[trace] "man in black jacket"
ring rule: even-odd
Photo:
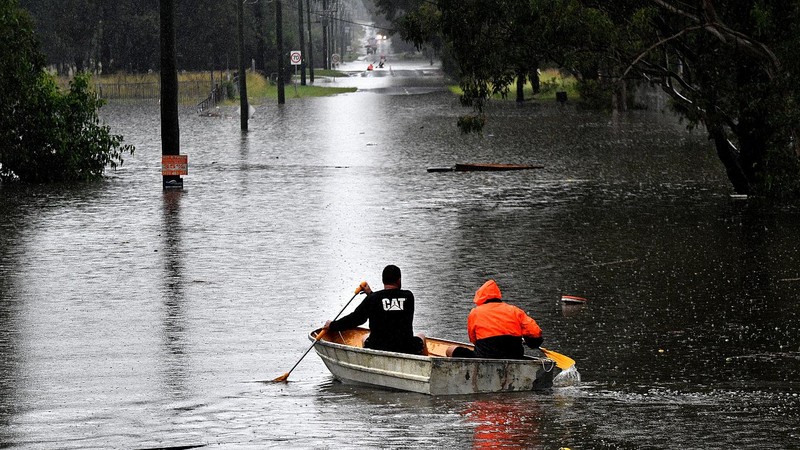
[[[363,324],[368,320],[370,324],[370,333],[363,344],[364,348],[414,354],[427,354],[424,335],[420,334],[415,336],[413,332],[414,297],[411,291],[401,289],[401,271],[396,265],[389,265],[384,268],[382,275],[384,289],[374,292],[366,284],[364,290],[368,295],[356,309],[350,314],[337,320],[326,322],[325,328],[329,333],[356,327]]]

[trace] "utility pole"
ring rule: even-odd
[[[310,81],[313,85],[314,81],[314,74],[313,51],[313,45],[311,15],[311,5],[310,0],[306,0],[306,5],[307,7],[306,12],[307,16],[306,17],[308,32],[308,51],[309,71]]]
[[[244,46],[243,8],[243,4],[244,0],[235,0],[237,4],[238,34],[238,42],[239,76],[238,80],[240,99],[240,111],[241,131],[248,131],[249,109],[247,96],[246,79],[246,64]]]
[[[283,32],[282,27],[282,0],[275,0],[276,35],[276,39],[278,59],[277,61],[278,73],[277,85],[278,91],[278,105],[285,104],[284,70]]]
[[[322,51],[323,63],[323,69],[330,69],[329,60],[328,29],[328,9],[327,11],[328,4],[327,0],[322,0],[322,27],[323,31],[322,35],[323,39],[323,47]]]
[[[161,103],[160,107],[161,119],[162,159],[162,180],[164,189],[175,188],[182,188],[183,182],[178,172],[168,168],[176,163],[175,158],[179,158],[180,152],[180,141],[178,107],[178,87],[176,54],[174,13],[175,9],[174,0],[160,0],[160,77],[161,87],[160,91]]]
[[[300,72],[301,70],[301,86],[305,86],[306,84],[305,48],[305,44],[303,22],[303,0],[298,0],[298,8],[299,30],[299,39],[301,55]]]

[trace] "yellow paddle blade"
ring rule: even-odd
[[[547,358],[553,360],[560,369],[565,370],[575,365],[576,361],[568,356],[553,351],[540,347],[539,346],[539,350],[541,350]]]

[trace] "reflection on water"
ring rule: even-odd
[[[800,293],[800,223],[798,209],[731,201],[725,176],[704,136],[687,131],[671,117],[641,111],[611,116],[542,103],[494,104],[484,137],[462,136],[455,126],[459,100],[430,81],[390,76],[357,78],[367,91],[333,97],[291,100],[282,107],[260,105],[247,134],[240,133],[235,106],[220,118],[197,117],[189,108],[181,114],[182,146],[192,163],[183,193],[161,192],[158,105],[107,105],[102,114],[138,150],[107,182],[75,188],[0,186],[0,442],[13,447],[112,448],[208,445],[281,448],[470,446],[494,443],[531,448],[648,448],[747,448],[767,441],[779,448],[798,447],[800,350],[798,297]],[[307,333],[337,313],[362,279],[378,286],[380,270],[388,263],[398,264],[417,299],[415,329],[437,337],[466,341],[466,319],[475,289],[489,276],[499,280],[506,299],[528,311],[543,328],[546,346],[577,360],[581,380],[541,393],[440,398],[339,385],[313,353],[304,359],[285,384],[259,383],[285,373],[308,347]],[[426,168],[450,166],[458,162],[544,164],[544,169],[509,173],[427,173]],[[559,304],[562,293],[585,296],[590,302],[573,310]]]
[[[534,401],[508,401],[504,399],[488,399],[468,402],[462,414],[474,425],[473,449],[491,449],[500,448],[519,449],[540,448],[545,444],[553,444],[549,442],[542,442],[539,429],[541,420],[540,405]]]
[[[165,351],[165,357],[163,363],[163,369],[165,380],[166,395],[182,398],[187,376],[185,356],[186,334],[185,314],[186,302],[184,290],[183,268],[185,256],[182,244],[182,225],[180,215],[180,202],[184,192],[180,190],[165,190],[163,194],[163,228],[162,237],[163,245],[160,253],[164,259],[162,280],[164,293],[162,297],[164,302],[163,336]]]

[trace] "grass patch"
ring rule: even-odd
[[[92,83],[106,98],[121,99],[137,99],[158,98],[158,87],[160,83],[160,74],[156,72],[151,73],[133,74],[121,72],[107,75],[96,75],[92,77]],[[180,104],[192,104],[206,97],[211,89],[211,72],[180,72],[178,75]],[[259,73],[247,72],[247,88],[248,96],[254,104],[260,104],[267,100],[278,100],[277,86]],[[356,92],[357,88],[326,87],[309,85],[303,86],[297,85],[296,90],[293,83],[285,83],[285,97],[290,98],[315,97],[335,95],[343,93]],[[234,92],[234,81],[228,81],[225,72],[214,71],[214,84],[221,82],[230,86],[230,92]],[[347,77],[347,73],[330,70],[317,70],[314,75],[327,76],[338,76]],[[66,87],[69,83],[69,78],[59,78],[59,85]],[[238,103],[238,98],[229,98],[224,104],[231,104]]]
[[[93,75],[91,80],[95,83],[114,84],[143,83],[160,83],[160,75],[158,72],[144,73],[133,73],[119,72],[112,74]],[[211,72],[178,72],[178,82],[204,82],[211,83]],[[222,79],[226,78],[224,72],[218,71],[214,71],[214,81],[218,82]]]
[[[556,92],[563,91],[567,92],[568,99],[575,100],[581,98],[577,89],[577,80],[570,75],[565,76],[557,69],[547,69],[540,72],[540,92],[534,95],[532,86],[530,82],[526,82],[523,88],[523,92],[526,99],[551,100],[555,102]],[[516,101],[516,81],[511,85],[505,100]],[[463,95],[463,90],[457,85],[451,85],[447,87],[454,95]],[[496,94],[492,96],[492,100],[504,100],[500,94]]]
[[[347,87],[326,87],[311,85],[302,86],[298,83],[285,83],[284,88],[285,98],[321,97],[340,94],[343,93],[354,92],[358,89]],[[248,98],[252,99],[256,105],[261,100],[277,100],[278,96],[278,90],[277,85],[270,82],[259,74],[248,74],[247,83]]]
[[[314,69],[315,76],[334,77],[346,77],[350,74],[338,70],[324,69]]]
[[[547,69],[540,72],[540,92],[536,97],[543,99],[555,100],[556,92],[561,91],[567,92],[568,99],[579,99],[580,95],[577,89],[577,81],[573,76],[569,75],[565,76],[562,72],[557,69]],[[530,83],[526,83],[526,88],[531,90],[525,92],[527,98],[532,94],[532,89]]]
[[[285,98],[289,99],[293,98],[316,97],[330,96],[345,93],[355,92],[357,89],[353,87],[324,87],[311,85],[303,86],[299,84],[296,85],[287,83],[284,88]],[[278,92],[277,85],[268,85],[260,89],[251,91],[249,81],[248,82],[248,98],[255,104],[260,104],[265,101],[278,99]],[[229,101],[238,104],[238,98]]]

